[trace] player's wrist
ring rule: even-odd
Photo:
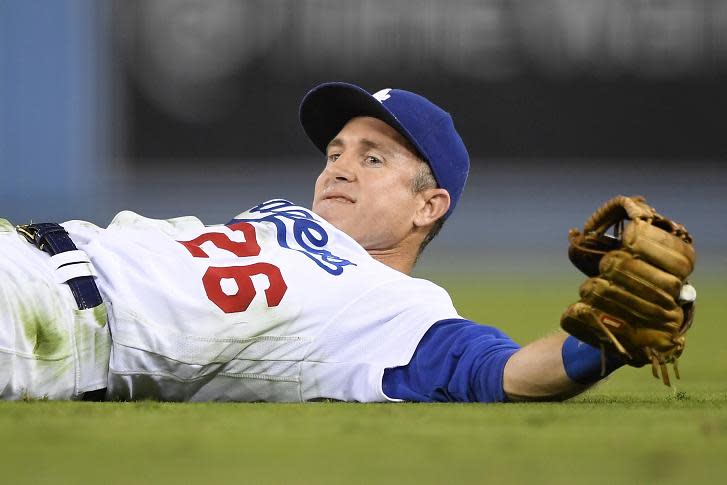
[[[604,378],[617,369],[625,365],[625,360],[618,355],[592,346],[572,336],[568,336],[563,344],[561,352],[564,368],[567,375],[574,382],[585,385],[590,385],[595,383]]]

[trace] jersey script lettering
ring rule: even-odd
[[[283,199],[278,199],[265,202],[250,209],[248,213],[260,213],[264,216],[256,219],[249,218],[232,220],[227,226],[234,225],[242,221],[259,222],[271,222],[276,226],[278,243],[281,247],[303,253],[320,267],[329,273],[336,276],[342,274],[344,267],[356,264],[348,260],[338,257],[325,248],[329,238],[328,234],[319,222],[315,220],[312,213]],[[288,239],[288,233],[285,223],[285,219],[293,221],[292,234],[298,248],[292,246]]]

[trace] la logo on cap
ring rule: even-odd
[[[390,99],[391,95],[389,94],[391,90],[391,88],[387,88],[379,91],[374,94],[373,93],[373,97],[383,104],[383,101]]]

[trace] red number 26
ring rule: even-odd
[[[280,303],[287,290],[287,286],[278,267],[270,263],[260,262],[248,265],[219,267],[210,266],[203,276],[202,281],[207,297],[225,313],[233,313],[246,311],[256,295],[251,276],[260,275],[265,275],[269,281],[269,287],[264,291],[268,307],[275,307]],[[232,241],[226,234],[217,232],[204,233],[189,241],[179,241],[190,253],[193,257],[202,258],[210,258],[201,246],[204,242],[209,242],[221,249],[231,252],[239,257],[257,256],[262,252],[257,240],[254,226],[246,222],[239,222],[227,227],[234,231],[241,231],[245,237],[245,242]],[[226,294],[221,287],[222,279],[234,279],[238,288],[237,294],[232,295]]]

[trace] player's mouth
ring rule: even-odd
[[[324,200],[329,200],[334,202],[338,202],[348,204],[352,204],[356,202],[349,196],[345,194],[338,192],[332,192],[325,195]]]

